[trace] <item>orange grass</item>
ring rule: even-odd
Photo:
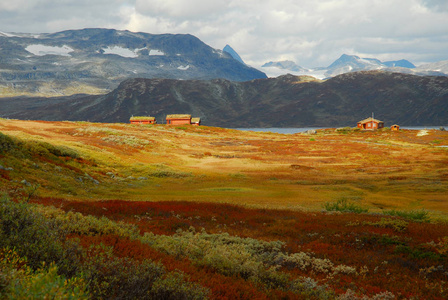
[[[170,201],[177,200],[233,203],[261,207],[320,210],[323,203],[345,197],[355,199],[372,211],[380,211],[384,209],[427,209],[437,215],[448,213],[447,199],[448,189],[448,150],[439,146],[448,145],[448,132],[432,130],[425,136],[417,136],[417,131],[403,130],[398,132],[382,131],[352,132],[344,135],[331,130],[321,131],[310,140],[310,136],[301,134],[285,135],[270,133],[244,132],[219,128],[189,126],[179,129],[162,125],[137,126],[125,124],[105,124],[78,122],[57,122],[0,120],[0,129],[2,133],[28,140],[40,140],[59,145],[64,145],[77,151],[83,159],[51,163],[44,157],[36,157],[21,163],[11,162],[17,166],[14,171],[2,172],[0,187],[5,191],[24,179],[33,184],[40,184],[40,192],[42,196],[69,197],[73,199],[118,199],[156,201]],[[85,172],[101,183],[96,185],[83,178]],[[8,160],[5,156],[3,165],[8,166]],[[61,169],[54,170],[57,164]],[[63,182],[56,182],[63,177]]]
[[[405,230],[399,231],[381,219],[399,219],[383,216],[382,212],[393,209],[400,211],[426,210],[433,220],[448,220],[448,149],[440,146],[448,146],[448,132],[430,130],[428,135],[422,136],[411,130],[337,133],[334,129],[322,130],[312,136],[303,134],[285,135],[270,133],[244,132],[220,128],[189,126],[179,128],[162,125],[137,126],[125,124],[103,124],[80,122],[53,122],[8,120],[0,119],[0,132],[26,144],[30,141],[46,142],[52,145],[67,147],[77,153],[79,157],[57,156],[33,150],[0,151],[0,191],[15,199],[24,199],[81,212],[86,215],[105,216],[113,220],[136,224],[141,232],[171,235],[180,229],[202,228],[211,233],[223,233],[269,241],[278,240],[285,242],[284,251],[313,253],[316,258],[331,260],[335,264],[356,267],[357,275],[338,274],[333,277],[317,272],[284,266],[281,271],[295,278],[306,276],[328,285],[339,295],[350,289],[360,294],[371,296],[387,291],[399,298],[442,299],[448,297],[446,282],[448,227],[445,222],[431,223],[408,222]],[[141,259],[150,258],[163,263],[168,270],[181,270],[190,276],[190,280],[211,288],[213,299],[283,298],[287,299],[297,297],[279,290],[266,290],[237,276],[225,276],[211,269],[195,265],[187,259],[177,259],[138,242],[113,236],[95,237],[78,236],[84,245],[103,243],[114,247],[115,255]],[[369,214],[322,213],[323,204],[343,199],[369,210]]]

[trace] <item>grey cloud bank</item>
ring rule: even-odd
[[[196,36],[212,47],[221,49],[227,44],[231,45],[247,64],[258,67],[268,61],[291,60],[304,67],[328,66],[343,53],[357,55],[361,57],[374,57],[383,61],[405,59],[409,60],[418,65],[422,63],[448,60],[448,2],[444,0],[243,0],[236,1],[211,0],[88,0],[68,1],[46,0],[0,0],[0,31],[38,33],[93,27],[123,29],[153,33],[188,33]]]

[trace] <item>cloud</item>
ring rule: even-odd
[[[441,12],[440,11],[448,12],[448,2],[445,0],[424,0],[422,4],[433,10]]]
[[[228,1],[224,0],[212,0],[214,1],[206,0],[164,0],[137,0],[135,4],[136,11],[145,15],[155,15],[166,18],[168,17],[176,19],[181,19],[206,18],[219,13],[222,10],[227,8]]]
[[[212,0],[80,0],[76,1],[62,0],[17,0],[0,2],[0,31],[13,32],[52,32],[61,30],[91,27],[103,27],[155,33],[186,33],[193,34],[214,48],[222,48],[228,43],[238,52],[245,62],[258,67],[267,61],[287,59],[292,60],[305,67],[327,66],[344,53],[389,60],[408,59],[416,63],[448,59],[446,52],[448,48],[448,2],[444,0]]]

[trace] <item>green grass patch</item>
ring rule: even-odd
[[[349,202],[346,198],[343,198],[339,199],[335,202],[328,202],[323,205],[325,210],[328,211],[348,212],[355,213],[367,213],[368,209],[360,206],[355,203],[351,202]]]
[[[412,211],[405,211],[392,210],[383,212],[386,215],[395,216],[403,218],[409,220],[417,222],[429,222],[430,218],[428,212],[424,210]]]

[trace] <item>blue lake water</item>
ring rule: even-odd
[[[311,127],[289,128],[278,128],[272,127],[274,128],[233,128],[233,129],[245,131],[269,132],[285,134],[291,134],[303,132],[310,130],[324,129],[328,127]],[[402,126],[399,128],[404,129],[414,130],[433,129],[438,129],[441,127],[445,127],[448,131],[448,126]]]

